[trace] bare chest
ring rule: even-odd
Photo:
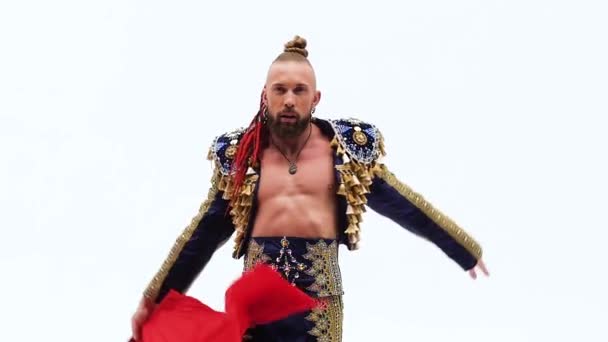
[[[329,199],[334,193],[335,176],[334,169],[333,152],[328,144],[318,143],[310,148],[303,150],[295,164],[297,171],[293,174],[290,173],[290,162],[276,150],[270,150],[264,153],[261,163],[262,169],[258,197],[260,201],[270,200],[278,198],[296,198]]]

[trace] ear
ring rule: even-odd
[[[262,101],[263,105],[267,107],[268,106],[267,91],[266,85],[264,85],[264,87],[262,91]]]
[[[320,91],[316,91],[315,96],[313,102],[313,106],[316,107],[319,103],[321,99],[321,93]]]

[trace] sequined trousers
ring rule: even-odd
[[[310,239],[294,237],[254,237],[249,241],[244,261],[244,269],[247,270],[260,262],[268,264],[277,270],[288,281],[319,301],[319,306],[313,310],[291,316],[285,319],[268,324],[255,326],[247,331],[244,341],[256,342],[260,341],[269,342],[342,342],[343,310],[342,283],[338,259],[338,241],[331,239]]]

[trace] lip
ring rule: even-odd
[[[279,117],[279,121],[281,122],[285,122],[292,123],[296,122],[297,120],[296,116],[285,116],[283,115]]]

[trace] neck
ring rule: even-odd
[[[303,132],[297,136],[287,138],[285,137],[280,137],[273,133],[269,134],[273,144],[277,147],[284,153],[288,155],[294,155],[298,153],[304,146],[312,133],[312,124],[309,124]]]

